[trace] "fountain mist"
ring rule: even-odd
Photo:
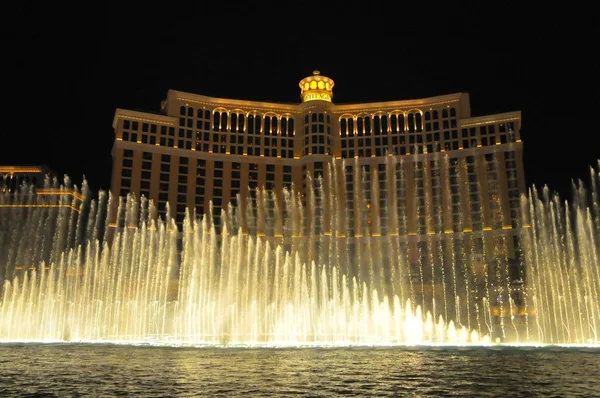
[[[440,344],[484,344],[495,341],[550,344],[597,344],[600,324],[600,208],[598,202],[599,173],[591,168],[591,186],[588,191],[581,182],[574,188],[574,201],[563,203],[547,190],[530,192],[521,198],[522,224],[516,231],[501,230],[446,233],[440,208],[470,201],[469,197],[458,197],[456,203],[442,203],[443,188],[428,193],[419,214],[431,227],[427,233],[414,236],[407,234],[407,211],[402,162],[391,158],[377,170],[364,169],[360,174],[348,175],[332,161],[321,178],[306,177],[309,189],[305,198],[293,189],[283,191],[281,209],[275,205],[273,218],[266,217],[273,199],[272,194],[261,189],[255,197],[242,198],[249,204],[244,212],[232,206],[220,214],[220,225],[214,225],[212,212],[204,216],[188,214],[180,231],[172,219],[156,220],[154,204],[141,197],[115,198],[101,191],[97,200],[84,200],[79,215],[69,209],[71,182],[66,180],[59,198],[64,207],[35,207],[39,200],[31,187],[23,187],[18,194],[0,193],[0,204],[5,206],[0,221],[0,267],[4,281],[0,309],[0,341],[76,341],[181,344],[307,345]],[[112,234],[108,224],[112,201],[118,201],[119,214],[125,214],[122,231]],[[516,267],[507,256],[507,240],[519,236]],[[267,222],[263,233],[245,230],[241,225],[255,226]],[[353,196],[356,209],[345,208],[344,197]],[[494,265],[480,269],[475,258],[482,258]],[[80,194],[90,197],[85,181]],[[476,239],[494,244],[476,246]],[[280,224],[283,234],[274,233]]]

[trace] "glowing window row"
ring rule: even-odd
[[[216,131],[231,132],[246,132],[250,134],[269,134],[273,135],[278,134],[286,136],[294,136],[294,118],[290,115],[261,114],[257,114],[253,112],[240,112],[221,110],[214,110],[211,117],[210,111],[198,109],[197,118],[205,121],[197,120],[197,128],[202,128],[207,129],[210,125],[206,121],[212,121],[212,130]],[[182,106],[180,108],[180,125],[193,126],[194,108]]]

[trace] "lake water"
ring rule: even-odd
[[[0,345],[0,396],[96,397],[129,396],[143,397],[198,396],[221,397],[244,396],[275,397],[284,396],[319,397],[346,396],[396,396],[419,397],[423,396],[516,397],[569,397],[574,396],[589,397],[600,396],[600,348],[563,348],[559,347],[529,348],[491,346],[474,348],[456,347],[421,348],[394,347],[340,348],[241,348],[129,346],[105,344],[29,344],[8,343]]]

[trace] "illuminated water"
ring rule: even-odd
[[[118,211],[126,217],[124,232],[112,237],[107,234],[106,212],[114,199],[101,192],[98,201],[85,202],[81,218],[66,210],[48,207],[3,209],[0,225],[0,265],[6,278],[0,305],[0,341],[148,342],[181,345],[277,346],[294,345],[336,346],[375,345],[484,345],[493,342],[598,345],[600,321],[600,289],[598,172],[591,169],[591,187],[580,186],[572,203],[562,203],[545,192],[532,191],[522,202],[521,254],[515,267],[508,261],[507,248],[513,232],[497,228],[488,233],[445,233],[439,210],[439,196],[427,194],[424,206],[415,209],[435,227],[415,252],[411,238],[397,232],[407,229],[407,207],[393,205],[407,199],[403,196],[404,168],[396,169],[391,156],[386,170],[348,177],[333,161],[322,184],[309,178],[306,183],[317,187],[304,199],[292,192],[283,191],[286,217],[275,207],[273,218],[267,218],[272,200],[265,191],[258,192],[255,209],[239,215],[234,208],[221,215],[222,240],[218,237],[210,218],[188,217],[184,224],[181,258],[178,253],[175,222],[156,222],[147,217],[156,211],[148,201],[122,200]],[[382,197],[377,211],[351,214],[342,202],[350,194],[361,209],[371,209],[370,197]],[[0,193],[0,204],[35,204],[40,199],[26,192],[16,198]],[[496,267],[481,270],[474,259],[479,257],[496,259]],[[351,193],[344,186],[343,181],[354,181]],[[469,194],[459,198],[470,208]],[[276,236],[280,224],[284,238]],[[65,205],[73,198],[65,193]],[[250,226],[249,234],[239,226]],[[306,230],[315,232],[301,237]],[[82,195],[89,195],[84,185]]]
[[[93,344],[29,344],[0,344],[0,397],[21,396],[111,396],[161,397],[184,396],[234,397],[241,396],[271,397],[292,396],[315,397],[354,396],[437,397],[448,396],[473,397],[598,397],[600,389],[600,351],[585,351],[555,347],[531,350],[511,347],[473,348],[434,350],[430,348],[409,350],[401,348],[368,348],[240,349],[120,346]]]

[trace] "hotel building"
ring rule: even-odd
[[[43,165],[41,166],[0,166],[0,192],[4,193],[7,192],[15,193],[24,184],[31,185],[36,188],[44,188],[44,182],[47,177],[52,177],[54,174],[47,166]]]
[[[53,171],[46,166],[0,166],[0,280],[11,279],[24,271],[38,267],[42,261],[47,265],[58,260],[59,254],[67,248],[75,247],[81,237],[69,232],[73,230],[87,201],[83,194],[71,186],[60,185]]]
[[[129,192],[151,199],[157,206],[158,217],[173,216],[180,227],[187,207],[199,214],[207,214],[211,201],[216,232],[220,233],[220,211],[230,203],[241,206],[239,228],[245,233],[285,240],[316,234],[359,241],[366,236],[398,236],[414,248],[426,245],[426,240],[472,236],[473,253],[482,252],[477,246],[493,244],[496,236],[515,237],[520,224],[519,194],[525,193],[520,110],[497,114],[472,116],[468,93],[456,93],[427,98],[356,104],[336,104],[333,99],[334,81],[316,71],[299,82],[300,102],[291,104],[217,98],[169,89],[158,114],[116,109],[113,122],[114,138],[111,194],[125,197]],[[287,229],[284,224],[289,214],[283,191],[292,184],[307,212],[301,224]],[[331,207],[322,205],[321,195],[330,199],[334,189],[340,215],[329,214]],[[126,227],[125,214],[113,211],[111,227]],[[308,179],[320,177],[324,188],[315,194]],[[508,257],[514,256],[515,240],[508,239]],[[341,177],[331,184],[330,163]],[[259,190],[263,188],[274,194],[261,199]],[[257,211],[257,201],[265,203],[265,211]],[[323,217],[310,216],[319,209]]]
[[[0,208],[4,211],[9,211],[9,209],[32,208],[49,208],[64,209],[69,212],[74,212],[78,213],[84,199],[81,193],[70,187],[60,186],[54,172],[45,165],[39,166],[0,166]]]

